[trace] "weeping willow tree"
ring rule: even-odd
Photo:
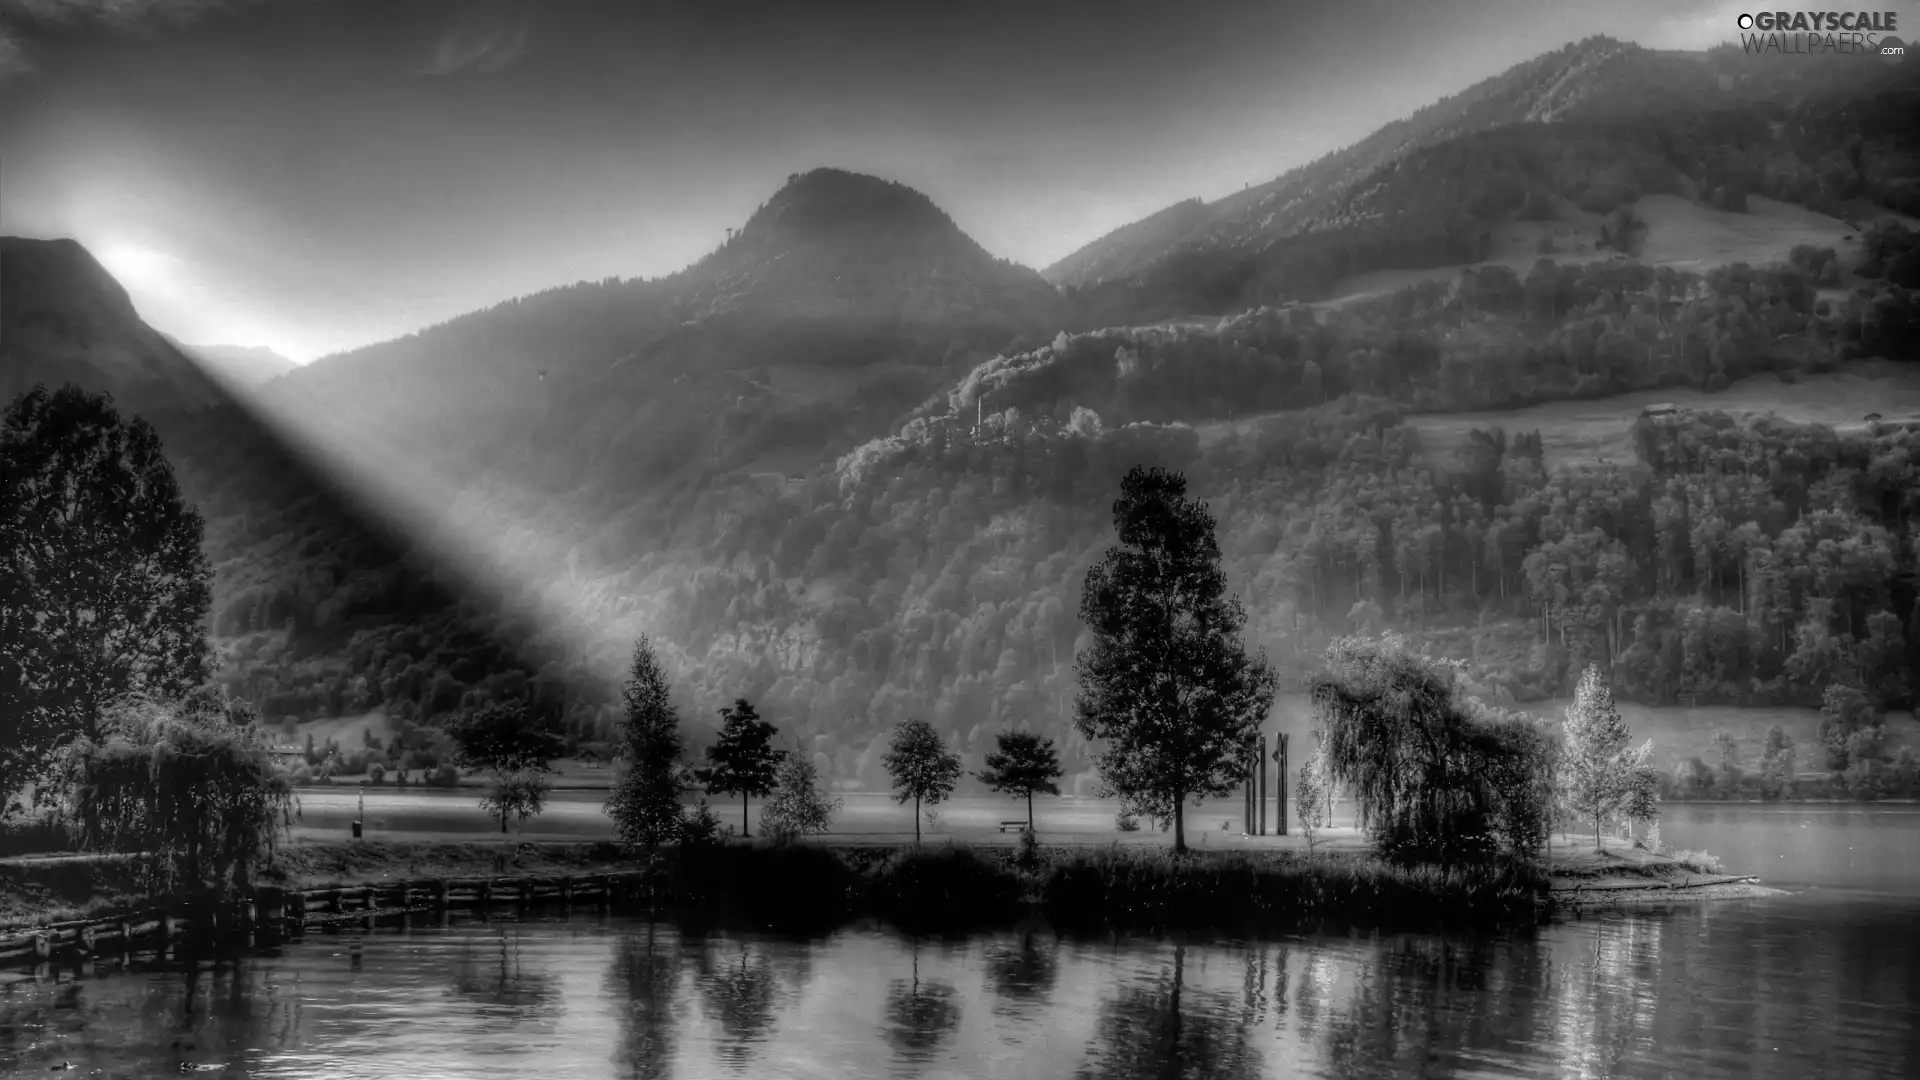
[[[145,854],[148,887],[160,892],[247,886],[251,867],[272,854],[278,826],[291,825],[292,787],[272,762],[265,740],[237,709],[197,696],[181,703],[134,699],[116,709],[109,733],[99,740],[79,740],[68,747],[64,773],[68,817],[84,850]]]
[[[1325,653],[1327,671],[1309,685],[1314,709],[1327,734],[1323,749],[1327,774],[1352,792],[1363,824],[1382,856],[1401,862],[1433,862],[1445,865],[1484,861],[1499,855],[1526,858],[1537,854],[1545,840],[1553,778],[1553,744],[1546,728],[1532,718],[1487,706],[1464,693],[1457,668],[1412,652],[1404,638],[1390,634],[1380,638],[1339,638]]]

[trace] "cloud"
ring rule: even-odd
[[[120,34],[141,34],[183,27],[217,14],[272,3],[290,3],[298,0],[0,0],[0,80],[32,71],[31,48],[34,38],[40,34],[90,31]]]
[[[0,81],[4,81],[11,76],[24,74],[32,70],[32,66],[20,44],[10,35],[5,25],[0,23]]]
[[[422,68],[420,74],[438,76],[464,72],[498,72],[512,65],[526,50],[535,12],[531,5],[515,2],[490,2],[477,5],[463,14],[435,45],[432,56]]]

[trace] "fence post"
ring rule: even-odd
[[[1289,768],[1287,748],[1288,744],[1288,735],[1283,732],[1276,735],[1275,761],[1278,767],[1276,789],[1277,796],[1276,817],[1277,827],[1276,834],[1282,836],[1288,835],[1288,798]]]
[[[1258,802],[1259,808],[1258,821],[1259,835],[1265,836],[1267,831],[1267,739],[1264,734],[1259,737],[1259,754],[1256,760],[1258,771]]]

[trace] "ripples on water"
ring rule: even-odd
[[[948,942],[910,941],[872,927],[810,941],[699,931],[627,920],[464,922],[443,928],[314,935],[281,948],[209,963],[63,969],[37,979],[0,971],[0,1076],[178,1076],[181,1064],[228,1066],[203,1075],[306,1078],[667,1077],[841,1078],[1292,1077],[1920,1078],[1920,814],[1912,807],[1669,807],[1670,836],[1783,884],[1817,886],[1787,897],[1598,916],[1499,939],[1321,934],[1261,942],[1061,941],[1038,929]]]
[[[178,1076],[181,1063],[228,1066],[217,1075],[267,1077],[972,1077],[1516,1076],[1521,1077],[1911,1077],[1919,1074],[1920,907],[1906,901],[1785,898],[1590,918],[1516,936],[1474,939],[1326,934],[1262,942],[1064,941],[1037,929],[950,942],[912,941],[865,926],[814,941],[695,931],[622,919],[456,923],[450,927],[311,936],[278,949],[211,962],[62,971],[0,985],[0,1071],[8,1075]],[[63,1060],[77,1071],[49,1074]]]

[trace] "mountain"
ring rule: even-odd
[[[0,237],[0,400],[8,400],[39,382],[54,386],[72,382],[94,391],[110,390],[123,405],[135,410],[202,407],[221,399],[217,386],[167,338],[143,324],[124,289],[77,241]]]
[[[432,545],[432,533],[373,498],[378,488],[258,410],[139,319],[124,290],[79,243],[0,238],[0,406],[35,383],[108,392],[124,418],[140,417],[155,427],[184,494],[205,519],[205,549],[214,570],[210,635],[221,665],[217,678],[273,719],[366,709],[382,678],[427,687],[429,699],[448,709],[475,686],[510,678],[523,687],[540,671],[534,632],[510,627],[486,589]],[[433,681],[452,668],[467,681]],[[376,683],[370,692],[365,671],[370,665]]]
[[[501,304],[401,339],[317,361],[267,386],[266,399],[290,413],[353,421],[349,441],[380,433],[383,454],[406,456],[461,475],[498,456],[497,431],[524,434],[525,445],[509,451],[528,470],[569,477],[616,460],[630,492],[697,483],[746,470],[784,472],[831,458],[928,396],[942,381],[1026,336],[1036,341],[1057,329],[1058,297],[1037,272],[991,257],[920,193],[893,182],[822,168],[794,176],[720,248],[684,271],[661,279],[582,283]]]
[[[266,347],[230,345],[187,345],[174,342],[182,351],[203,363],[210,371],[240,387],[250,389],[256,388],[274,378],[296,369],[299,365]]]
[[[1778,488],[1739,504],[1707,459],[1589,476],[1548,456],[1538,433],[1483,431],[1461,454],[1426,449],[1411,410],[1483,410],[1638,391],[1711,393],[1744,379],[1816,377],[1850,355],[1902,355],[1909,295],[1870,269],[1871,251],[1794,253],[1796,265],[1686,271],[1600,257],[1517,272],[1497,266],[1331,310],[1261,308],[1199,323],[1052,333],[1061,308],[1031,273],[985,257],[922,198],[884,182],[828,172],[794,178],[718,252],[668,279],[578,285],[501,305],[403,340],[320,362],[274,383],[265,396],[314,402],[315,436],[362,458],[433,518],[460,559],[482,567],[556,631],[571,670],[597,683],[598,711],[574,711],[579,736],[604,735],[633,637],[649,633],[666,654],[691,723],[737,695],[752,698],[836,778],[873,785],[888,726],[903,716],[926,716],[958,747],[977,756],[999,726],[1028,721],[1057,735],[1070,768],[1085,769],[1087,748],[1064,723],[1073,687],[1078,582],[1110,541],[1109,506],[1121,473],[1140,462],[1183,469],[1219,515],[1230,577],[1251,611],[1250,634],[1292,676],[1307,672],[1330,635],[1386,626],[1410,628],[1468,662],[1487,695],[1520,702],[1558,693],[1584,660],[1599,656],[1643,700],[1743,700],[1804,701],[1810,687],[1777,635],[1819,609],[1813,592],[1780,593],[1743,661],[1710,654],[1700,619],[1727,619],[1739,588],[1723,571],[1669,563],[1651,505],[1698,521],[1738,504],[1783,562],[1817,539],[1791,516],[1838,462],[1882,452],[1864,444],[1817,452],[1803,481],[1791,439],[1774,434],[1740,452],[1780,464]],[[1554,122],[1468,133],[1406,158],[1418,205],[1444,219],[1478,196],[1445,180],[1470,168],[1481,138],[1549,146],[1601,136]],[[1905,535],[1880,523],[1897,468],[1824,527],[1855,534],[1860,549],[1906,560]],[[1848,648],[1887,651],[1887,618],[1911,595],[1849,598]],[[381,685],[381,708],[434,712],[422,685]],[[1841,308],[1816,316],[1814,280],[1848,282],[1866,300],[1825,292]],[[1344,204],[1368,221],[1366,193]],[[1554,192],[1556,212],[1585,213]]]
[[[1549,217],[1565,207],[1602,215],[1648,194],[1672,193],[1738,209],[1751,193],[1843,214],[1860,200],[1910,213],[1920,210],[1920,192],[1913,180],[1920,143],[1908,119],[1920,105],[1920,81],[1908,65],[1869,65],[1838,58],[1809,58],[1805,64],[1762,64],[1730,47],[1703,53],[1663,52],[1597,37],[1536,58],[1386,126],[1356,143],[1267,183],[1209,204],[1186,202],[1104,236],[1046,269],[1046,277],[1080,294],[1081,326],[1199,312],[1216,314],[1283,299],[1317,300],[1343,277],[1374,271],[1478,262],[1488,254],[1489,231],[1520,216]]]

